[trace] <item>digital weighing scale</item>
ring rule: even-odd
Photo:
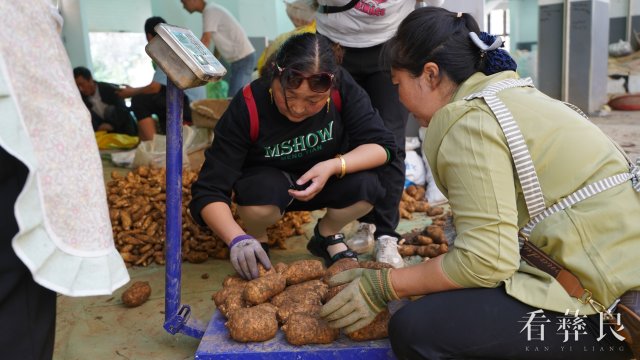
[[[210,81],[218,80],[226,73],[226,69],[200,41],[187,29],[160,23],[155,28],[158,35],[149,42],[145,49],[149,55],[167,75],[167,97],[166,196],[166,231],[165,316],[164,329],[173,335],[180,333],[197,338],[201,340],[194,359],[377,359],[394,359],[388,339],[355,343],[342,335],[334,343],[322,345],[293,346],[287,343],[280,329],[275,338],[265,342],[253,343],[239,343],[231,339],[224,325],[225,318],[216,310],[211,320],[206,323],[192,316],[190,306],[181,302],[182,176],[182,122],[183,90],[189,88],[203,85]]]

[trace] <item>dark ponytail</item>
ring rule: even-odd
[[[481,68],[486,75],[490,75],[496,73],[507,70],[515,71],[517,67],[515,60],[511,57],[507,51],[503,49],[504,45],[502,38],[498,36],[491,35],[485,32],[482,32],[478,34],[471,33],[470,36],[475,45],[481,50]],[[476,44],[473,37],[476,37],[481,43]],[[497,49],[493,47],[498,46]],[[486,46],[488,49],[484,50]]]
[[[386,60],[391,68],[402,69],[407,71],[417,77],[422,73],[423,67],[427,62],[435,62],[444,74],[457,84],[462,83],[475,73],[482,70],[487,75],[506,70],[515,70],[515,63],[503,49],[483,51],[470,39],[470,33],[482,34],[476,20],[470,14],[453,12],[437,7],[426,7],[415,10],[406,17],[400,25],[395,36],[389,40],[385,47]],[[493,41],[486,46],[492,45]]]

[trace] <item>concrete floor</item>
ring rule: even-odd
[[[120,297],[127,285],[110,296],[75,298],[58,296],[58,313],[54,359],[66,360],[105,359],[168,359],[192,359],[200,341],[184,335],[170,335],[162,327],[164,320],[164,267],[153,265],[146,268],[135,267],[128,270],[133,281],[148,281],[152,289],[150,300],[138,308],[127,308],[123,306]],[[193,316],[204,321],[210,319],[214,311],[214,304],[211,298],[212,293],[218,289],[224,276],[234,272],[228,261],[209,260],[200,264],[184,264],[182,268],[182,303],[191,305]],[[635,158],[640,156],[640,113],[628,112],[613,112],[605,116],[593,117],[593,121]],[[289,238],[287,242],[288,250],[272,250],[272,261],[290,262],[299,259],[312,257],[306,250],[305,246],[314,223],[307,224],[306,235]],[[424,225],[430,220],[425,217],[417,217],[411,221],[403,220],[397,230],[402,233]],[[355,224],[351,224],[345,232],[353,232]],[[108,176],[112,169],[106,168],[104,173]]]

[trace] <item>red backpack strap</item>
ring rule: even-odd
[[[341,112],[342,105],[340,92],[337,89],[333,88],[332,88],[330,96],[335,105],[336,108],[339,113]]]
[[[257,108],[253,95],[250,84],[248,84],[243,87],[243,93],[247,107],[249,112],[250,120],[250,136],[251,142],[255,142],[257,140],[259,131],[259,120]]]

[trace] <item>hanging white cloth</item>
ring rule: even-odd
[[[42,286],[66,295],[81,296],[108,294],[129,281],[127,270],[114,245],[106,198],[101,162],[91,124],[90,114],[84,105],[74,82],[71,66],[60,37],[56,30],[59,25],[45,0],[23,0],[19,1],[0,1],[0,120],[0,145],[28,168],[29,172],[25,185],[18,197],[14,209],[19,229],[12,241],[13,249],[33,274],[34,280]]]

